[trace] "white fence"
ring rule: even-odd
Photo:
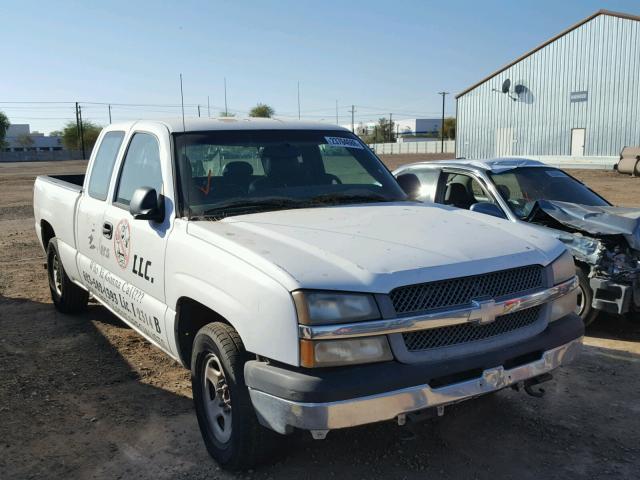
[[[441,153],[442,149],[441,141],[430,141],[403,142],[399,143],[385,143],[369,144],[370,148],[377,154],[385,155],[390,154],[432,154]],[[444,153],[455,153],[455,140],[446,140],[444,143]]]

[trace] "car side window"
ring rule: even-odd
[[[106,201],[109,186],[116,158],[124,137],[124,132],[120,131],[113,131],[105,134],[100,144],[92,165],[88,188],[88,192],[89,196],[98,200]]]
[[[133,194],[136,189],[142,187],[149,187],[155,189],[158,194],[162,193],[163,182],[162,181],[161,166],[158,141],[154,135],[145,133],[135,133],[130,142],[124,159],[119,178],[115,202],[124,205],[129,205]]]
[[[439,176],[441,172],[439,169],[420,169],[416,168],[407,170],[402,173],[407,173],[414,174],[418,179],[420,183],[420,191],[417,200],[428,202],[433,202],[435,199],[435,192]]]
[[[444,193],[443,203],[465,209],[469,209],[475,203],[483,202],[496,203],[492,197],[476,179],[469,175],[450,172],[445,175],[444,184],[445,188]]]

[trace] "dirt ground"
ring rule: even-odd
[[[238,476],[222,471],[209,458],[202,443],[192,406],[188,373],[97,304],[80,317],[57,314],[50,301],[42,255],[34,233],[31,201],[33,177],[39,173],[81,173],[85,167],[81,161],[31,164],[0,164],[0,479],[59,478],[254,478],[258,479],[341,478],[519,478],[639,478],[640,465],[640,325],[609,317],[600,318],[588,332],[582,357],[574,364],[561,370],[546,387],[547,394],[542,400],[509,390],[450,408],[443,417],[404,427],[386,423],[330,433],[325,441],[313,441],[309,435],[296,435],[284,460]],[[640,180],[603,172],[572,172],[614,203],[640,207]]]

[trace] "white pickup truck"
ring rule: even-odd
[[[35,229],[45,251],[53,303],[62,313],[82,311],[91,296],[165,352],[191,370],[195,410],[208,452],[225,468],[245,468],[267,458],[282,437],[296,429],[310,430],[314,438],[324,438],[329,430],[394,419],[401,425],[416,412],[435,409],[441,415],[445,406],[511,386],[533,393],[532,386],[549,378],[549,372],[573,359],[579,349],[584,327],[576,313],[576,280],[573,259],[562,243],[527,226],[459,209],[409,200],[389,171],[359,139],[347,130],[327,125],[259,120],[142,121],[110,125],[100,133],[85,176],[41,176],[36,179],[34,193]]]

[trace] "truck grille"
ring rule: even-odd
[[[507,333],[533,324],[538,320],[541,308],[539,306],[497,317],[495,321],[489,324],[481,325],[469,323],[405,333],[402,336],[408,351],[413,352],[451,346],[486,339]]]
[[[471,276],[444,280],[396,288],[389,293],[397,314],[405,314],[447,307],[456,307],[469,305],[473,299],[484,298],[489,298],[493,299],[543,287],[544,283],[544,268],[539,265],[528,266]]]

